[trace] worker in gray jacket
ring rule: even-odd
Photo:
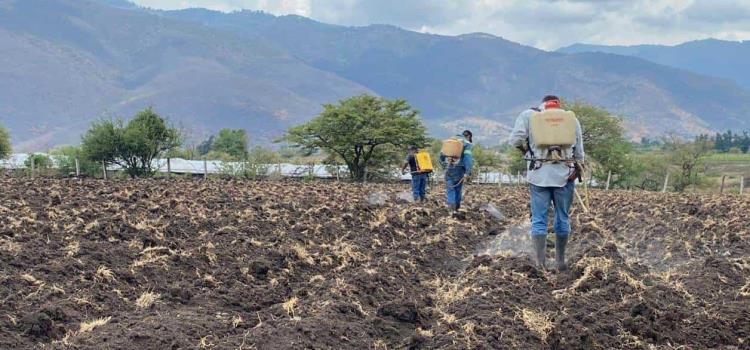
[[[569,219],[569,210],[573,201],[577,172],[581,170],[575,164],[582,164],[584,160],[584,148],[580,123],[575,119],[575,141],[572,146],[557,150],[561,154],[570,156],[562,157],[563,161],[548,161],[548,159],[540,159],[539,155],[550,154],[549,148],[540,147],[535,143],[534,136],[530,129],[530,119],[537,111],[532,108],[521,113],[518,117],[510,137],[509,144],[523,151],[528,162],[527,182],[529,183],[531,199],[531,236],[538,266],[544,269],[546,256],[547,219],[550,203],[553,203],[555,212],[554,229],[556,236],[556,260],[558,269],[563,270],[567,268],[565,261],[565,249],[571,229]],[[538,112],[550,109],[560,109],[560,100],[555,96],[545,96]]]

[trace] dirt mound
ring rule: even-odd
[[[535,269],[524,249],[527,194],[524,190],[469,186],[466,219],[456,220],[435,200],[423,205],[395,201],[407,185],[369,185],[311,182],[158,181],[106,182],[91,180],[3,180],[0,200],[0,348],[151,349],[242,349],[543,348],[750,348],[750,231],[746,217],[750,201],[736,197],[687,197],[646,193],[592,192],[592,212],[574,214],[574,233],[570,239],[569,271],[560,273]],[[380,192],[387,201],[372,204],[371,194]],[[502,217],[481,209],[491,202]]]

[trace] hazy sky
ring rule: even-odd
[[[486,32],[518,42],[544,49],[554,49],[577,42],[600,44],[620,44],[624,45],[648,43],[671,44],[710,37],[731,40],[750,40],[750,0],[275,0],[133,0],[138,4],[152,8],[173,9],[201,7],[224,11],[231,11],[243,9],[261,10],[275,14],[297,14],[328,23],[346,25],[391,24],[418,31],[450,35],[477,32]]]

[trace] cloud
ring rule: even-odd
[[[657,44],[676,44],[686,41],[713,37],[739,40],[750,39],[750,2],[731,0],[443,0],[439,1],[431,0],[133,0],[138,4],[155,8],[174,9],[192,7],[202,7],[223,11],[246,9],[261,10],[277,15],[294,14],[308,17],[327,23],[346,25],[390,24],[414,30],[439,34],[453,35],[476,32],[484,32],[543,49],[553,49],[578,42],[595,44],[626,45],[650,43]]]

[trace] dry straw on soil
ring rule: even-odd
[[[113,348],[160,348],[265,349],[269,348],[416,349],[509,348],[606,349],[663,349],[745,348],[750,342],[750,230],[745,219],[750,209],[750,198],[591,191],[590,212],[574,211],[568,258],[570,269],[562,273],[536,269],[527,255],[527,228],[514,226],[528,221],[528,192],[524,189],[468,186],[464,220],[451,218],[439,199],[440,186],[432,190],[433,201],[417,204],[395,202],[371,203],[367,197],[376,192],[395,199],[408,185],[311,182],[152,180],[107,182],[88,180],[0,179],[0,297],[3,307],[0,319],[0,349],[59,348],[92,349]],[[491,202],[504,216],[499,220],[480,208]],[[59,201],[47,198],[54,191],[59,192]],[[554,249],[550,244],[547,254],[553,261]]]

